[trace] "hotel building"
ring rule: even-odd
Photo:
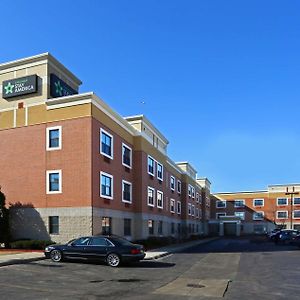
[[[80,80],[49,53],[39,55],[1,64],[0,66],[0,184],[11,207],[11,232],[14,239],[30,238],[35,239],[51,239],[57,242],[63,242],[82,235],[115,234],[134,240],[146,238],[150,236],[165,236],[184,237],[193,234],[207,234],[210,214],[210,181],[206,178],[197,178],[196,170],[187,162],[174,163],[167,155],[168,140],[144,115],[123,118],[92,92],[86,93],[79,93]]]
[[[255,233],[259,234],[271,231],[274,227],[290,229],[296,229],[300,230],[300,184],[290,184],[286,185],[269,185],[267,190],[261,191],[236,192],[228,193],[217,193],[211,196],[211,212],[209,225],[211,233],[222,235],[231,235],[250,234]]]

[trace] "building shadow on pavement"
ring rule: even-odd
[[[204,244],[186,249],[180,252],[181,253],[195,254],[199,253],[236,253],[259,252],[275,252],[296,251],[300,251],[299,247],[294,245],[286,244],[287,245],[280,244],[276,244],[272,241],[268,240],[267,236],[243,236],[241,237],[224,237],[206,244]]]

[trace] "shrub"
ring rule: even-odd
[[[10,243],[10,247],[13,249],[25,249],[38,250],[42,250],[47,246],[51,244],[54,244],[54,242],[50,240],[20,240]]]

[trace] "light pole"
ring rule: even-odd
[[[290,212],[290,229],[293,229],[293,199],[294,195],[298,195],[299,193],[300,192],[295,192],[295,188],[293,185],[291,193],[290,191],[289,193],[289,187],[286,188],[286,192],[285,195],[290,195],[291,199],[289,200],[291,201],[290,204],[291,207]]]

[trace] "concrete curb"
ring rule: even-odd
[[[193,242],[189,242],[185,244],[179,245],[181,244],[170,246],[170,249],[166,249],[167,247],[160,248],[165,250],[159,251],[159,249],[154,249],[152,250],[147,253],[156,252],[158,253],[150,256],[152,257],[146,257],[143,259],[147,261],[152,260],[154,260],[169,255],[173,253],[177,253],[181,251],[198,245],[205,244],[212,242],[220,238],[218,237],[212,237],[214,238],[210,238]]]

